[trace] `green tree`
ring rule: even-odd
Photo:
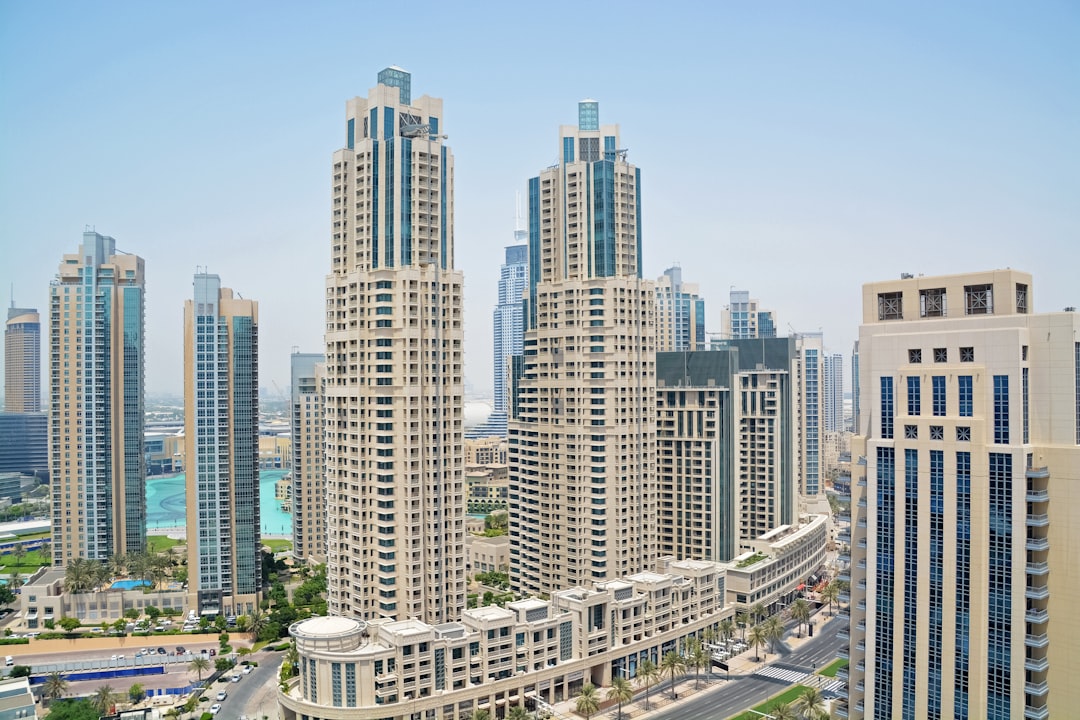
[[[136,683],[129,687],[128,692],[128,696],[132,703],[137,704],[141,702],[147,696],[143,685]]]
[[[521,705],[514,705],[509,711],[506,717],[506,720],[530,720],[531,716],[527,709]]]
[[[762,624],[757,624],[750,629],[749,636],[749,644],[755,648],[755,661],[761,661],[759,648],[767,647],[768,639],[768,633]]]
[[[127,558],[123,553],[116,553],[109,557],[107,561],[107,564],[112,574],[117,577],[122,577],[126,575],[128,569]]]
[[[124,633],[126,629],[126,618],[121,618],[114,621],[111,625],[113,632],[118,635]]]
[[[14,678],[21,677],[30,677],[32,673],[32,669],[31,666],[21,665],[16,665],[11,668],[10,677]]]
[[[611,686],[608,690],[606,696],[608,700],[616,700],[618,707],[616,718],[620,720],[622,716],[622,705],[633,700],[633,689],[629,681],[624,678],[617,676],[613,677]]]
[[[124,611],[125,617],[131,620],[137,620],[141,615],[140,611],[134,608],[129,608]]]
[[[91,703],[85,699],[77,700],[59,700],[49,703],[49,720],[97,720],[100,716]]]
[[[795,709],[788,703],[779,703],[772,708],[769,712],[773,720],[798,720],[798,715]]]
[[[768,613],[763,603],[758,602],[751,607],[749,612],[755,623],[760,623],[762,619],[766,617]]]
[[[794,708],[799,714],[803,718],[807,720],[815,720],[825,713],[825,702],[820,690],[816,688],[810,687],[805,690],[795,701]]]
[[[782,638],[785,631],[784,625],[780,618],[774,615],[765,620],[762,624],[767,638],[771,643],[773,648],[773,652],[777,654],[777,642]]]
[[[600,697],[597,689],[592,683],[585,683],[575,700],[575,708],[577,712],[585,716],[586,720],[599,710],[600,702]]]
[[[61,698],[67,693],[68,687],[68,682],[60,672],[52,672],[46,678],[43,684],[42,693],[44,697],[54,700]]]
[[[687,648],[687,655],[686,659],[689,665],[695,669],[695,688],[700,687],[700,672],[703,667],[707,667],[711,662],[711,656],[709,652],[702,643],[694,638]]]
[[[97,689],[90,699],[91,705],[102,715],[106,715],[110,714],[113,707],[118,700],[118,696],[111,686],[106,684]]]
[[[832,581],[823,588],[820,594],[820,599],[824,602],[828,602],[828,610],[831,616],[833,604],[839,601],[840,593],[840,586],[836,581]]]
[[[681,655],[674,651],[668,651],[661,660],[661,668],[663,673],[670,675],[671,683],[671,693],[674,700],[675,697],[675,676],[685,671],[685,661]]]
[[[745,612],[738,612],[735,617],[735,623],[739,628],[741,632],[741,638],[743,642],[746,642],[746,628],[751,624],[749,614]]]
[[[153,605],[149,605],[144,608],[144,612],[151,620],[155,622],[161,617],[162,613],[160,609]]]
[[[64,587],[66,591],[73,594],[82,593],[86,591],[91,587],[92,579],[92,562],[85,558],[75,558],[68,563],[65,569]]]
[[[12,588],[6,585],[0,585],[0,605],[10,605],[14,603],[16,598]]]
[[[211,666],[209,659],[205,656],[200,655],[196,655],[191,661],[188,666],[189,670],[197,672],[199,682],[201,682],[203,672],[209,670]]]
[[[724,641],[726,650],[730,653],[730,644],[734,634],[734,624],[731,618],[727,618],[720,622],[719,627],[720,638]]]
[[[790,616],[797,622],[798,632],[798,636],[802,638],[802,628],[804,624],[808,624],[811,616],[811,608],[809,602],[804,598],[797,598],[792,604],[789,610]]]
[[[232,660],[226,657],[222,657],[218,656],[214,663],[215,671],[224,672],[235,666]]]
[[[65,616],[60,618],[58,623],[66,632],[70,634],[81,627],[81,622],[76,618]]]
[[[269,619],[265,612],[260,609],[255,609],[249,617],[248,629],[254,641],[259,636],[266,626]]]
[[[636,674],[636,680],[645,686],[646,694],[646,711],[649,711],[649,698],[651,685],[656,683],[660,678],[661,670],[651,659],[647,658],[638,664]]]
[[[112,579],[112,574],[106,564],[98,561],[92,561],[91,569],[92,587],[100,590],[108,586]]]
[[[16,542],[11,550],[11,554],[14,560],[14,566],[21,566],[24,559],[26,557],[27,551],[22,542]]]
[[[46,562],[51,562],[52,557],[51,544],[51,539],[45,539],[40,546],[38,552],[41,559]]]

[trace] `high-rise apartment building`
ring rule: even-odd
[[[852,409],[851,424],[849,429],[853,432],[857,431],[860,425],[861,406],[860,389],[860,369],[859,342],[857,339],[853,344],[851,364],[852,390]]]
[[[77,253],[65,255],[50,289],[49,362],[50,427],[49,432],[50,475],[53,505],[53,564],[61,568],[76,557],[104,560],[116,553],[127,554],[144,550],[146,530],[144,435],[144,259],[116,250],[115,239],[87,230]]]
[[[550,593],[562,588],[591,585],[650,568],[656,555],[655,352],[656,331],[653,282],[641,278],[640,171],[629,163],[620,142],[618,125],[600,126],[596,101],[579,102],[578,125],[560,127],[559,162],[529,180],[529,277],[523,371],[518,392],[519,408],[509,427],[511,578],[516,589],[528,593]]]
[[[1080,316],[1075,311],[1034,315],[1031,275],[1012,269],[958,275],[910,278],[864,285],[859,347],[863,413],[853,446],[858,472],[852,485],[851,612],[849,702],[838,715],[855,718],[1072,718],[1080,704],[1078,632],[1071,606],[1080,591],[1076,531],[1080,521]]]
[[[800,333],[793,335],[796,346],[794,393],[795,411],[797,416],[796,457],[796,472],[799,482],[799,491],[803,501],[817,510],[826,511],[827,505],[816,506],[826,502],[824,498],[822,450],[822,422],[824,405],[823,368],[823,335],[819,333]]]
[[[258,303],[234,296],[233,291],[222,286],[218,275],[201,273],[195,274],[193,298],[184,303],[184,358],[186,487],[189,606],[206,615],[248,615],[258,607],[261,584],[261,547],[259,501]]]
[[[841,354],[825,354],[823,360],[823,427],[825,432],[839,432],[846,429],[844,418],[844,385],[843,381],[844,359]]]
[[[729,305],[721,311],[722,339],[776,338],[776,318],[772,311],[761,308],[759,300],[751,299],[748,291],[732,290],[729,295]]]
[[[657,352],[682,351],[697,351],[705,349],[705,307],[704,300],[698,296],[698,284],[683,283],[681,267],[675,266],[667,269],[656,282]]]
[[[298,560],[314,564],[326,563],[326,488],[324,476],[324,441],[325,429],[322,398],[325,373],[324,355],[315,353],[295,353],[291,354],[291,419],[290,423],[292,444],[292,499],[293,555]]]
[[[454,268],[453,205],[454,158],[444,143],[442,100],[425,96],[412,100],[410,74],[398,68],[386,68],[367,97],[346,102],[346,146],[334,153],[332,179],[332,266],[327,281],[325,412],[329,607],[331,614],[364,618],[384,617],[438,623],[457,617],[465,607],[462,273]]]
[[[40,317],[36,309],[16,308],[13,303],[9,309],[5,329],[5,412],[31,413],[41,411],[41,369],[40,364],[41,330]]]
[[[523,295],[527,287],[528,244],[515,244],[505,248],[505,260],[500,269],[497,302],[493,315],[493,331],[494,393],[493,412],[485,423],[484,434],[497,434],[505,437],[507,418],[510,408],[510,394],[513,388],[512,357],[521,356],[524,331],[524,306]],[[524,243],[529,239],[527,230],[516,230],[515,242]]]

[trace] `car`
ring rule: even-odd
[[[187,653],[186,649],[182,646],[176,646],[175,651],[176,655],[183,655]]]
[[[210,706],[209,711],[211,715],[217,715],[221,711],[222,707],[220,703],[216,703]]]
[[[230,679],[231,682],[236,683],[240,682],[241,678],[241,674],[233,674]]]
[[[217,693],[216,698],[217,701],[223,701],[227,699],[227,691],[221,691]]]
[[[251,673],[253,669],[252,666],[248,665],[243,667],[242,672],[242,673],[246,675]]]
[[[202,648],[199,652],[203,655],[207,655],[209,652],[210,651],[206,648]]]
[[[164,647],[161,647],[157,648],[157,653],[161,655],[166,655],[167,653],[166,649]]]
[[[216,656],[217,652],[216,649],[211,648],[209,651],[209,655],[212,656]]]

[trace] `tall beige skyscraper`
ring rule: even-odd
[[[14,302],[8,310],[4,342],[5,366],[5,412],[34,413],[41,412],[40,317],[36,309],[14,307]]]
[[[293,555],[298,560],[319,565],[326,562],[326,498],[324,445],[325,421],[323,410],[323,399],[325,375],[325,363],[323,354],[294,352],[290,357],[291,383],[292,494]]]
[[[116,251],[115,239],[87,230],[77,253],[65,255],[50,289],[49,362],[50,425],[49,430],[50,473],[53,501],[53,564],[61,568],[74,558],[106,559],[116,553],[130,554],[144,549],[146,529],[144,436],[144,261],[141,257]]]
[[[560,127],[559,161],[529,181],[529,285],[524,346],[524,373],[518,390],[519,412],[509,425],[511,572],[514,588],[526,593],[547,593],[577,585],[587,586],[651,568],[656,552],[656,332],[653,282],[641,278],[640,171],[627,161],[617,125],[600,126],[596,101],[579,102],[579,125]]]
[[[1080,631],[1072,605],[1080,592],[1077,556],[1080,514],[1080,316],[1074,311],[1034,314],[1032,276],[1012,269],[956,275],[901,279],[864,285],[859,347],[862,412],[851,455],[858,460],[852,485],[850,701],[833,712],[842,718],[1074,718],[1080,705]]]
[[[365,618],[416,618],[433,624],[456,619],[465,607],[462,274],[453,267],[453,156],[444,144],[442,100],[425,96],[412,100],[410,74],[393,66],[382,71],[366,98],[353,98],[346,105],[346,146],[334,153],[332,180],[332,267],[327,279],[325,411],[329,606],[331,614]]]
[[[258,303],[234,296],[231,289],[221,287],[219,275],[200,273],[195,275],[193,298],[184,303],[184,359],[186,490],[189,605],[203,615],[249,615],[257,608],[261,586],[259,496]]]

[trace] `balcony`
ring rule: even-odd
[[[1046,600],[1049,596],[1049,589],[1044,585],[1028,585],[1026,588],[1025,597],[1030,600]]]
[[[1049,570],[1048,562],[1028,562],[1026,565],[1026,572],[1028,575],[1041,576],[1048,574]]]
[[[846,641],[850,640],[850,634],[848,628],[842,628],[836,632],[836,636],[839,640]]]
[[[846,702],[837,702],[833,708],[833,715],[838,718],[848,718],[848,707]]]
[[[1049,478],[1049,468],[1044,466],[1039,468],[1028,468],[1026,472],[1026,477],[1030,479],[1042,479]]]
[[[1028,537],[1026,543],[1026,549],[1029,551],[1047,551],[1049,548],[1049,542],[1047,538],[1042,538]]]
[[[1028,489],[1026,493],[1026,501],[1032,503],[1049,502],[1048,490],[1044,489]]]
[[[1049,664],[1047,657],[1037,658],[1029,658],[1031,657],[1025,659],[1025,670],[1031,672],[1044,672],[1048,670]]]
[[[1046,633],[1035,633],[1025,635],[1025,646],[1033,648],[1045,648],[1049,643],[1048,637]]]
[[[1029,527],[1046,527],[1049,523],[1049,519],[1047,514],[1027,514],[1026,525]]]
[[[1040,682],[1025,682],[1025,693],[1032,696],[1041,697],[1046,695],[1048,691],[1048,684],[1045,680]]]
[[[1040,624],[1048,622],[1048,611],[1045,609],[1030,608],[1026,610],[1025,616],[1025,620],[1027,623]]]
[[[1047,720],[1049,717],[1049,713],[1048,708],[1044,706],[1040,707],[1025,706],[1024,717],[1027,720]]]

